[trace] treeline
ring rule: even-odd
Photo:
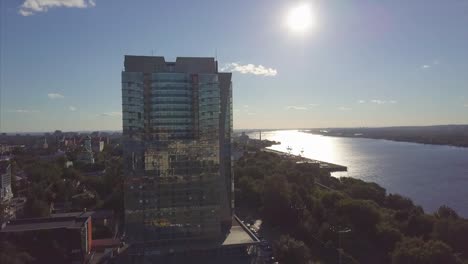
[[[413,127],[395,127],[373,128],[335,128],[327,129],[325,134],[322,129],[315,129],[311,132],[331,136],[360,137],[378,139],[384,139],[398,141],[410,142],[426,144],[443,145],[447,145],[463,147],[468,147],[468,125],[447,125],[443,126]]]
[[[51,205],[63,207],[67,210],[77,211],[86,208],[89,210],[98,209],[113,209],[119,213],[123,211],[122,161],[120,157],[112,155],[113,154],[110,150],[99,154],[96,158],[97,160],[96,164],[90,165],[75,163],[77,167],[64,168],[65,159],[62,157],[52,161],[45,161],[26,153],[15,155],[12,161],[13,176],[19,171],[23,171],[27,178],[27,183],[22,192],[27,199],[24,210],[24,218],[39,217],[49,216]],[[89,170],[96,167],[106,171],[99,175],[89,175]],[[13,190],[15,194],[20,191],[14,177],[12,177],[13,181]]]
[[[275,236],[274,252],[280,263],[338,263],[338,249],[341,243],[343,263],[352,263],[437,264],[468,263],[468,221],[458,216],[454,210],[442,205],[435,214],[426,214],[422,208],[413,204],[411,200],[396,194],[387,194],[385,189],[374,183],[369,183],[351,178],[335,178],[311,164],[297,164],[293,161],[275,154],[260,151],[254,154],[247,154],[237,162],[235,167],[236,183],[236,207],[242,211],[263,219],[266,226],[265,231]],[[330,188],[321,187],[315,183],[319,183]]]

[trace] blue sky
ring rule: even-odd
[[[138,1],[108,0],[1,0],[0,78],[1,91],[0,108],[0,131],[103,130],[121,130],[121,89],[120,80],[124,54],[165,56],[167,61],[179,56],[214,56],[216,50],[220,66],[234,71],[234,128],[275,128],[463,124],[468,124],[468,0],[325,1],[259,0],[254,1],[184,0],[165,1],[145,0]],[[285,15],[290,8],[302,2],[309,3],[317,24],[307,32],[298,34],[285,27]]]

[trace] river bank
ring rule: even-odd
[[[468,221],[459,217],[457,213],[448,207],[442,206],[434,213],[425,213],[420,206],[416,205],[409,199],[396,194],[388,194],[385,189],[377,184],[347,177],[338,179],[313,164],[297,162],[294,156],[259,150],[247,152],[235,163],[236,208],[247,214],[251,213],[252,219],[262,219],[266,228],[263,234],[269,240],[273,240],[275,257],[282,263],[309,263],[309,261],[319,261],[325,263],[335,263],[338,254],[342,254],[347,263],[431,263],[442,258],[446,264],[461,264],[468,257],[468,251],[464,246],[468,241]],[[347,232],[340,239],[340,232]],[[294,262],[287,262],[293,258]]]
[[[339,177],[349,177],[377,183],[387,189],[389,193],[399,193],[412,199],[418,204],[422,205],[427,212],[434,212],[441,205],[445,204],[455,209],[463,216],[468,216],[468,188],[468,149],[445,146],[428,145],[361,138],[333,137],[304,133],[295,130],[283,131],[276,131],[262,132],[262,138],[282,143],[268,148],[274,150],[303,156],[309,158],[342,165],[348,168],[347,172],[337,172],[332,175]],[[258,137],[258,133],[253,133],[248,135],[254,138]]]

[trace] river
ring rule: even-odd
[[[429,213],[434,212],[440,206],[444,204],[454,209],[462,216],[468,217],[468,148],[433,145],[360,138],[331,137],[301,132],[294,130],[280,130],[276,131],[262,132],[262,138],[281,142],[281,145],[275,145],[269,148],[280,151],[288,152],[287,148],[291,147],[291,154],[301,154],[306,157],[347,166],[348,172],[333,173],[335,177],[346,176],[361,179],[365,181],[375,182],[387,189],[387,193],[397,193],[410,198],[417,204],[422,206]],[[259,138],[259,133],[247,133],[252,138]]]

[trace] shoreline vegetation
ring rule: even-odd
[[[426,213],[421,206],[416,205],[408,198],[395,194],[389,194],[378,184],[347,177],[336,178],[313,164],[297,162],[297,158],[264,151],[260,148],[237,146],[245,152],[235,163],[235,183],[236,211],[243,219],[263,219],[262,236],[273,242],[274,255],[280,263],[292,264],[311,263],[336,263],[341,251],[343,263],[383,263],[402,264],[407,263],[468,264],[468,220],[461,217],[452,209],[443,205],[434,213]]]
[[[379,139],[401,142],[405,142],[432,145],[443,145],[468,148],[468,125],[443,125],[439,126],[409,127],[393,127],[371,128],[327,128],[317,129],[299,130],[303,132],[327,136],[360,138]]]

